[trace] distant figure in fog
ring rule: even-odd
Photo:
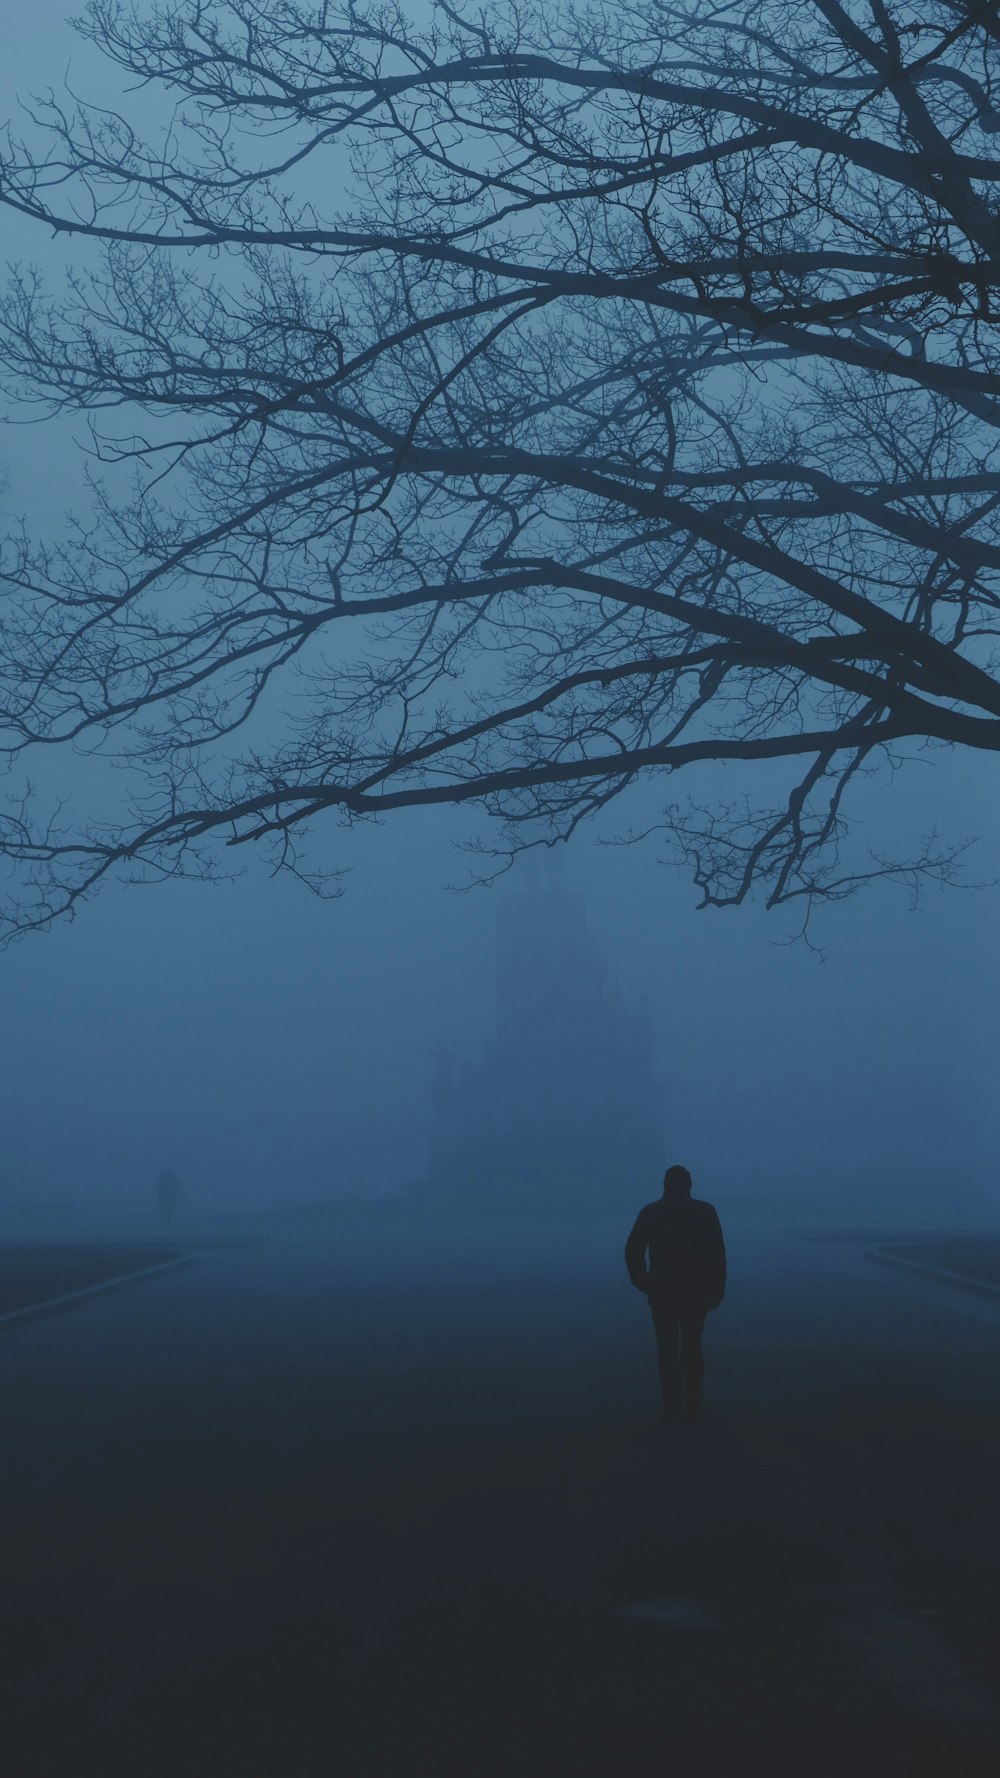
[[[625,1260],[630,1280],[649,1300],[658,1350],[663,1420],[698,1420],[702,1405],[704,1367],[702,1335],[706,1314],[722,1302],[726,1280],[726,1259],[721,1224],[712,1204],[692,1198],[692,1178],[686,1168],[674,1165],[666,1170],[661,1199],[642,1208],[625,1245]]]
[[[163,1169],[159,1174],[154,1188],[161,1220],[165,1228],[169,1227],[173,1219],[178,1202],[182,1194],[180,1185],[173,1171],[169,1169]]]

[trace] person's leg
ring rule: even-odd
[[[660,1387],[662,1408],[664,1419],[680,1419],[684,1402],[684,1390],[679,1356],[680,1326],[677,1315],[668,1307],[655,1305],[651,1307],[658,1351]]]
[[[701,1410],[703,1391],[704,1367],[702,1336],[705,1318],[703,1314],[685,1315],[679,1325],[680,1369],[682,1375],[686,1399],[686,1410],[689,1418],[696,1418]]]

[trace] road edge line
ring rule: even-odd
[[[1000,1286],[992,1285],[987,1282],[968,1277],[964,1274],[875,1250],[868,1250],[864,1256],[873,1261],[887,1265],[994,1300],[1000,1300]]]
[[[147,1278],[196,1263],[197,1255],[182,1254],[174,1258],[114,1276],[67,1293],[0,1314],[0,1331],[7,1327],[65,1308],[70,1308],[81,1301],[125,1287]]]

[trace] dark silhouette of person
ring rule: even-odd
[[[625,1246],[625,1260],[630,1280],[649,1300],[657,1343],[663,1420],[698,1420],[702,1406],[704,1367],[702,1336],[706,1315],[723,1301],[726,1279],[726,1255],[718,1214],[710,1203],[692,1198],[692,1179],[686,1167],[674,1165],[664,1175],[662,1198],[641,1209]]]
[[[171,1224],[179,1200],[182,1194],[180,1185],[172,1169],[166,1168],[159,1173],[154,1187],[161,1220],[166,1228]]]

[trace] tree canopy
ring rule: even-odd
[[[996,636],[1000,558],[1000,11],[995,0],[755,0],[437,5],[425,16],[378,4],[179,3],[150,10],[91,0],[80,28],[121,70],[122,108],[37,99],[0,157],[0,202],[71,241],[65,286],[14,273],[0,312],[0,363],[14,401],[87,418],[98,460],[91,513],[54,543],[17,535],[5,544],[0,642],[0,742],[16,775],[37,751],[89,742],[144,773],[131,807],[71,829],[13,792],[0,822],[0,846],[15,873],[14,927],[45,923],[114,872],[209,870],[219,845],[258,847],[310,878],[301,838],[325,815],[350,822],[410,807],[475,802],[495,817],[491,869],[522,846],[565,836],[650,774],[664,786],[663,828],[711,902],[843,895],[874,874],[950,874],[954,853],[931,841],[901,859],[852,845],[849,794],[859,772],[930,745],[1000,748]],[[702,805],[698,766],[730,761],[733,799]]]

